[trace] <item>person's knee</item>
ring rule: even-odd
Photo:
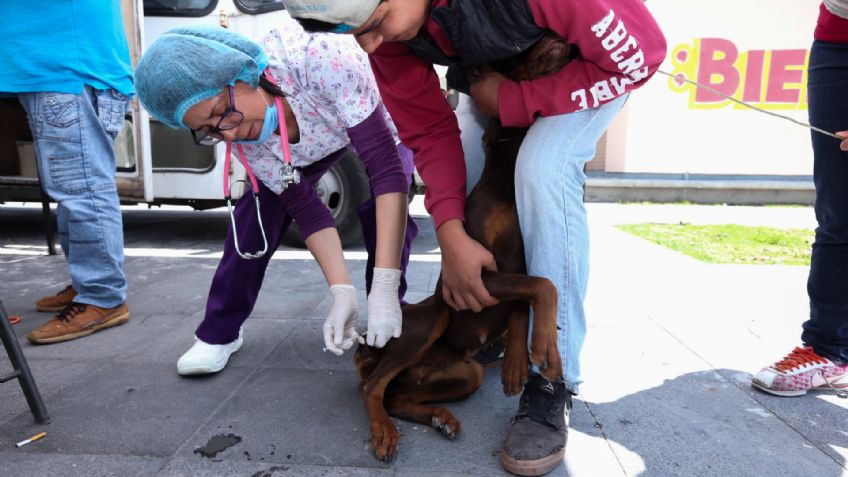
[[[532,158],[524,161],[518,160],[515,171],[515,187],[518,200],[536,197],[546,200],[551,199],[551,194],[558,192],[571,196],[576,194],[582,197],[582,192],[586,177],[582,167],[585,162],[567,154],[561,155],[550,154],[550,155]]]

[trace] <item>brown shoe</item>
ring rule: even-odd
[[[88,304],[71,303],[56,316],[27,335],[30,342],[37,344],[46,344],[66,341],[89,335],[99,330],[120,325],[129,321],[129,310],[125,303],[113,308],[103,308]]]
[[[76,290],[70,285],[69,285],[55,295],[44,296],[36,302],[36,310],[43,312],[59,312],[72,303],[77,294]]]

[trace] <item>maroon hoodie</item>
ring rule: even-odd
[[[505,126],[528,127],[539,116],[554,116],[597,107],[641,86],[655,73],[667,53],[665,38],[643,2],[638,0],[527,0],[535,22],[539,27],[555,32],[569,43],[578,46],[581,55],[555,74],[535,80],[518,83],[506,80],[499,86],[498,97],[500,118]],[[433,217],[437,228],[448,219],[464,219],[465,185],[464,160],[456,118],[441,93],[439,80],[432,66],[414,55],[409,47],[401,43],[393,42],[382,45],[370,57],[383,100],[397,126],[403,143],[414,150],[416,166],[427,187],[425,206]],[[456,51],[447,36],[432,19],[428,18],[423,27],[443,52],[450,56],[462,55],[462,51]],[[444,5],[449,0],[434,0],[432,6]]]
[[[816,40],[832,43],[848,43],[848,19],[842,18],[832,13],[825,7],[823,2],[820,7],[820,11],[814,35]]]

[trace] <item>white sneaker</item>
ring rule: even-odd
[[[815,353],[811,346],[797,347],[788,355],[776,363],[759,371],[752,377],[752,385],[761,390],[775,395],[788,397],[806,394],[808,390],[819,389],[829,389],[837,392],[838,397],[848,393],[848,364],[837,364]]]
[[[241,329],[238,338],[233,342],[221,345],[209,344],[195,337],[195,343],[189,350],[180,357],[177,364],[178,375],[192,375],[216,373],[223,369],[226,365],[231,355],[239,350],[243,343],[243,334]]]

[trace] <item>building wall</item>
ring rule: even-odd
[[[588,170],[618,173],[637,173],[799,176],[812,175],[812,156],[808,130],[784,120],[763,114],[658,73],[648,84],[634,93],[602,142],[597,158],[587,166]],[[708,2],[689,0],[649,0],[648,5],[666,34],[669,52],[661,70],[700,82],[764,109],[786,115],[807,123],[806,86],[806,67],[820,0],[715,0]]]

